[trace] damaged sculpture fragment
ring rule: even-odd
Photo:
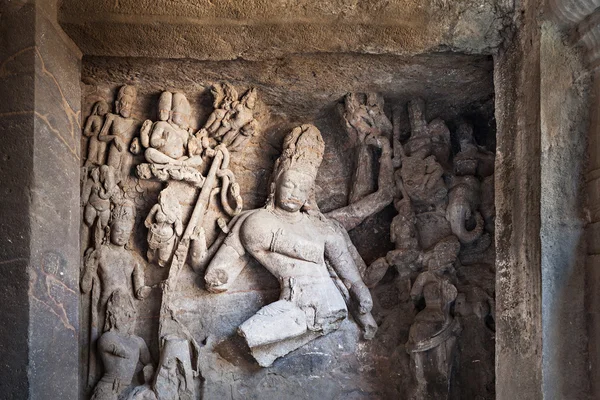
[[[318,129],[312,125],[303,125],[294,129],[286,136],[282,154],[276,163],[272,179],[270,195],[264,208],[245,212],[240,217],[208,266],[205,278],[208,289],[214,292],[224,292],[237,277],[245,264],[241,259],[244,255],[253,257],[279,280],[281,288],[280,299],[264,307],[239,327],[238,332],[244,338],[257,362],[264,367],[270,366],[275,360],[316,338],[336,330],[348,315],[346,300],[355,302],[358,313],[369,316],[372,306],[371,296],[348,249],[345,238],[336,225],[319,211],[314,198],[314,181],[323,156],[324,144]],[[330,272],[328,266],[348,290],[349,298],[345,299]],[[372,338],[377,327],[374,322],[364,327],[366,336]]]
[[[281,366],[294,364],[294,357],[316,354],[311,350],[323,344],[328,353],[319,356],[337,361],[354,351],[364,357],[390,338],[378,290],[391,283],[398,294],[384,299],[407,303],[403,309],[404,330],[392,337],[414,379],[410,398],[449,399],[466,314],[485,320],[494,307],[469,304],[468,295],[492,305],[493,297],[478,287],[467,293],[461,286],[461,263],[478,259],[493,243],[493,152],[477,144],[473,126],[465,122],[447,125],[442,119],[427,120],[424,100],[409,101],[405,133],[386,116],[383,97],[380,93],[348,93],[338,106],[348,145],[343,150],[327,148],[328,152],[345,151],[352,155],[343,199],[325,213],[319,209],[316,186],[321,182],[329,132],[309,123],[270,127],[269,135],[285,134],[281,148],[257,134],[268,116],[255,88],[238,89],[229,83],[216,83],[210,89],[213,108],[196,112],[191,105],[210,103],[176,90],[149,93],[139,88],[140,105],[153,101],[151,110],[139,111],[137,89],[129,84],[116,89],[114,107],[96,94],[88,102],[91,111],[81,135],[88,139],[82,164],[81,282],[86,368],[86,398],[140,400],[193,400],[205,398],[205,370],[224,368],[234,381],[265,367],[265,374],[276,376]],[[363,261],[359,231],[374,220],[388,233],[392,244]],[[264,171],[265,206],[244,211],[242,195],[259,188],[247,187],[248,173],[254,179]],[[225,342],[235,343],[233,358],[213,349]],[[249,157],[261,157],[266,147],[262,170],[257,172]],[[342,336],[352,345],[336,348],[327,346]],[[216,326],[227,333],[214,334],[210,328]],[[202,315],[212,309],[222,310],[214,315]]]

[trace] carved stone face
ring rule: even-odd
[[[169,118],[170,110],[165,109],[161,109],[160,111],[159,109],[159,120],[163,121],[167,121]]]
[[[109,109],[109,107],[107,103],[103,101],[99,102],[98,101],[97,115],[102,116],[106,115],[108,113]]]
[[[311,190],[314,184],[314,177],[301,171],[293,169],[288,169],[281,174],[277,182],[276,197],[276,205],[280,208],[286,211],[293,212],[300,210],[303,205],[308,201]]]
[[[133,104],[129,96],[123,96],[122,98],[118,100],[117,105],[118,111],[121,116],[125,118],[130,118]]]
[[[186,130],[189,125],[189,115],[181,112],[173,111],[172,114],[172,122],[179,126],[181,128]]]
[[[112,223],[111,228],[111,242],[116,245],[120,246],[124,246],[128,241],[131,234],[133,228],[134,222],[133,220],[121,219],[117,219]]]

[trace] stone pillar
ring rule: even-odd
[[[516,2],[512,31],[507,35],[508,39],[495,57],[494,81],[496,93],[497,145],[495,184],[496,203],[496,398],[500,400],[524,399],[533,400],[542,398],[541,379],[542,332],[541,323],[541,286],[540,193],[541,182],[540,167],[540,30],[537,18],[539,4],[538,0],[525,0]]]
[[[600,117],[599,113],[600,107],[600,11],[596,9],[600,4],[599,0],[549,0],[549,10],[553,19],[562,29],[563,34],[573,42],[582,45],[592,76],[591,92],[588,98],[589,116],[589,122],[587,138],[587,164],[584,175],[585,189],[585,211],[587,218],[584,236],[587,241],[587,255],[585,263],[585,318],[587,326],[587,343],[589,362],[589,381],[591,385],[591,398],[600,398]],[[584,336],[579,340],[586,340]]]
[[[3,96],[0,105],[0,135],[3,144],[0,148],[0,262],[2,274],[0,281],[0,355],[0,397],[19,399],[78,399],[79,351],[78,346],[79,212],[80,52],[64,34],[56,22],[56,1],[24,1],[3,2],[0,6],[0,92]]]
[[[580,50],[566,42],[554,22],[546,20],[542,24],[541,51],[541,108],[542,150],[541,170],[542,178],[541,196],[542,282],[542,328],[543,332],[542,383],[544,399],[584,399],[589,390],[585,317],[585,246],[583,206],[583,177],[587,139],[589,74],[585,68]]]

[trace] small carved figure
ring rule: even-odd
[[[374,261],[367,269],[364,275],[365,281],[369,287],[375,286],[384,276],[390,266],[394,266],[397,270],[400,277],[404,277],[421,268],[421,259],[422,253],[419,242],[418,233],[416,227],[417,220],[409,198],[405,196],[401,199],[394,201],[394,205],[399,214],[394,217],[390,226],[390,239],[395,245],[395,249],[388,252],[385,257],[382,257]]]
[[[225,117],[231,110],[235,102],[237,102],[238,94],[234,87],[228,83],[216,84],[210,89],[213,96],[213,104],[214,110],[209,117],[204,127],[209,134],[214,135],[222,126],[222,122]]]
[[[128,243],[135,221],[135,208],[133,203],[127,200],[122,203],[118,204],[113,211],[112,220],[110,224],[110,243],[104,244],[89,254],[85,261],[85,268],[81,284],[82,291],[87,294],[92,286],[92,282],[97,275],[100,286],[100,298],[98,306],[99,315],[103,315],[106,303],[113,292],[120,290],[126,293],[134,294],[139,299],[145,298],[152,288],[144,285],[144,271],[130,250],[124,247]]]
[[[375,92],[371,92],[366,94],[366,106],[369,114],[374,124],[377,128],[379,135],[382,135],[391,140],[391,135],[393,131],[393,126],[391,122],[384,112],[384,100],[382,95]]]
[[[320,336],[336,330],[347,316],[348,312],[344,297],[330,276],[326,261],[348,289],[350,296],[356,303],[356,309],[360,315],[369,316],[372,305],[371,296],[349,251],[347,242],[338,225],[320,213],[314,201],[314,181],[323,156],[324,144],[318,129],[311,125],[304,125],[295,129],[285,137],[283,153],[276,163],[271,188],[271,193],[264,208],[241,214],[209,265],[205,277],[208,290],[215,292],[226,291],[245,265],[236,260],[247,253],[256,259],[281,282],[281,299],[266,306],[239,327],[238,332],[245,339],[260,366],[269,366],[276,359]],[[365,338],[372,338],[377,327],[371,316],[372,324],[366,327]]]
[[[154,126],[149,138],[149,146],[144,153],[147,161],[158,166],[162,165],[171,167],[176,166],[199,167],[202,163],[202,158],[198,155],[191,155],[188,151],[188,143],[192,136],[189,129],[190,107],[189,103],[184,94],[177,92],[172,95],[172,107],[168,123],[158,123]],[[163,102],[167,102],[166,94]]]
[[[132,116],[132,109],[137,97],[136,87],[125,85],[119,89],[115,108],[116,114],[108,113],[101,131],[98,137],[100,141],[106,142],[110,142],[107,164],[112,167],[117,171],[118,181],[123,185],[125,180],[129,176],[132,162],[132,156],[129,151],[130,146],[137,129],[137,121]]]
[[[383,136],[389,143],[392,127],[391,123],[383,111],[383,98],[375,93],[365,95],[357,93],[348,93],[344,100],[344,105],[340,109],[351,144],[355,146],[356,158],[356,167],[353,175],[351,191],[349,197],[349,203],[355,203],[376,190],[373,167],[372,168],[374,155],[373,150],[367,141],[374,142]]]
[[[118,400],[131,383],[139,363],[145,366],[151,366],[152,360],[147,346],[144,340],[134,334],[136,314],[132,298],[127,292],[117,290],[109,297],[107,307],[105,332],[98,341],[98,349],[104,368],[104,374],[94,389],[91,400]],[[148,376],[153,374],[144,374]]]
[[[225,146],[231,146],[241,134],[242,137],[237,142],[235,147],[239,147],[244,143],[254,134],[256,127],[254,120],[254,110],[256,101],[257,93],[255,89],[250,89],[239,101],[232,104],[232,108],[223,118],[221,122],[221,127],[214,132],[214,137],[219,139]]]
[[[402,159],[402,167],[396,171],[396,182],[401,182],[403,187],[411,200],[417,214],[418,213],[435,210],[444,212],[447,199],[447,189],[443,180],[444,170],[433,155],[430,155],[430,147],[424,142],[422,146],[413,148],[412,153]]]
[[[171,257],[177,237],[181,236],[183,232],[183,225],[181,219],[182,210],[178,200],[169,189],[164,189],[159,196],[158,203],[153,206],[145,220],[145,226],[149,229],[148,236],[148,250],[147,255],[150,262],[158,261],[159,266],[164,267],[168,262]]]
[[[493,174],[494,170],[495,154],[476,144],[473,134],[473,126],[467,123],[463,123],[458,127],[457,134],[460,146],[460,151],[454,158],[454,170],[455,174],[460,176],[465,175],[473,175],[480,178],[484,178]]]
[[[452,315],[451,308],[457,296],[457,289],[451,282],[455,262],[460,249],[460,245],[455,237],[451,236],[444,240],[440,241],[427,256],[428,270],[420,274],[415,281],[410,292],[411,297],[416,304],[424,301],[425,307],[416,316],[409,332],[409,338],[406,348],[411,357],[412,368],[417,382],[417,387],[412,398],[417,399],[441,399],[448,398],[449,384],[456,342],[456,338],[460,332],[460,326]]]
[[[84,130],[83,132],[84,136],[89,138],[88,151],[86,163],[85,166],[96,166],[103,165],[105,161],[106,143],[99,140],[98,136],[103,126],[105,116],[110,110],[108,103],[104,100],[100,100],[95,103],[92,109],[92,114],[87,118]]]
[[[91,170],[90,176],[86,181],[83,188],[81,201],[84,208],[84,223],[82,226],[82,238],[81,242],[82,252],[88,248],[89,237],[89,233],[93,228],[94,236],[94,241],[93,246],[97,249],[103,243],[105,230],[108,225],[110,214],[111,200],[118,192],[117,181],[114,168],[106,165],[102,165]]]
[[[196,392],[194,384],[194,380],[196,373],[191,362],[191,354],[189,341],[185,339],[179,338],[174,335],[168,335],[162,338],[163,343],[160,361],[155,382],[155,391],[159,399],[164,400],[196,400]]]
[[[428,123],[425,117],[425,102],[421,99],[414,99],[409,102],[408,106],[408,110],[411,127],[411,135],[405,146],[407,154],[412,155],[419,148],[424,147],[428,148],[428,154],[434,155],[436,159],[444,168],[448,167],[449,158],[451,149],[450,140],[450,131],[442,119],[436,119]]]

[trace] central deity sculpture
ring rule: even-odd
[[[324,142],[318,129],[311,125],[303,125],[292,130],[285,138],[283,152],[275,165],[270,194],[265,207],[240,214],[232,224],[232,229],[209,264],[205,277],[207,289],[213,292],[222,292],[228,289],[244,267],[243,256],[250,255],[278,279],[281,289],[279,300],[264,307],[239,327],[238,332],[246,341],[258,363],[265,368],[277,359],[318,337],[336,330],[348,315],[348,304],[359,322],[373,321],[365,324],[365,338],[371,339],[377,327],[371,317],[372,299],[350,251],[348,242],[340,225],[324,216],[316,206],[314,189],[317,172],[323,158]]]

